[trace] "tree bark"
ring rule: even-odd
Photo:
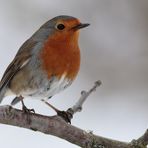
[[[72,143],[84,148],[145,148],[148,144],[148,130],[138,139],[136,140],[132,140],[130,143],[110,139],[103,137],[95,135],[91,132],[86,132],[86,131],[67,123],[64,119],[59,116],[46,116],[34,113],[25,113],[21,110],[16,109],[10,106],[1,106],[0,109],[0,123],[15,126],[24,128],[29,129],[34,131],[38,131],[43,133],[53,135],[60,138],[64,139]],[[81,110],[82,106],[86,99],[101,83],[100,81],[97,81],[94,86],[88,91],[82,91],[80,99],[76,103],[74,106],[67,110],[72,115],[71,117],[77,112]],[[49,104],[45,102],[47,105]]]

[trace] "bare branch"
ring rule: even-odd
[[[143,135],[139,138],[137,140],[133,140],[131,143],[132,146],[136,148],[147,148],[148,142],[148,128]]]
[[[72,120],[73,116],[76,112],[80,112],[82,110],[82,106],[91,93],[95,91],[97,87],[99,87],[101,85],[101,81],[99,80],[97,81],[96,81],[93,87],[88,91],[84,91],[84,89],[81,93],[81,96],[77,102],[74,104],[76,105],[74,105],[65,112],[66,114],[66,118],[67,116],[68,120],[66,119],[64,119],[71,123],[71,118]],[[61,112],[61,111],[56,108],[52,105],[47,102],[46,100],[42,99],[43,102],[51,108],[57,112],[57,114]]]
[[[101,85],[101,81],[99,80],[97,81],[96,81],[94,86],[87,92],[88,91],[83,91],[81,92],[81,96],[79,100],[78,99],[78,103],[77,101],[76,103],[72,108],[71,106],[71,111],[72,109],[73,113],[80,112],[82,110],[82,106],[83,104],[89,96],[91,93],[95,91],[97,87]]]
[[[148,130],[138,139],[128,143],[120,141],[114,140],[99,136],[95,135],[91,132],[87,132],[81,129],[69,124],[63,120],[60,116],[50,116],[52,117],[44,116],[39,114],[31,113],[29,115],[29,121],[28,118],[28,114],[26,114],[22,111],[11,107],[12,106],[1,106],[0,109],[0,123],[30,129],[34,131],[39,131],[43,133],[53,135],[60,138],[64,139],[72,143],[84,148],[146,148],[146,147],[148,143]],[[72,115],[77,112],[81,110],[83,104],[88,97],[101,83],[100,81],[97,81],[92,89],[91,88],[88,92],[84,91],[81,94],[81,96],[78,102],[71,108],[66,111],[70,111],[70,114],[72,110]]]
[[[24,114],[21,110],[15,109],[10,106],[1,106],[0,109],[0,123],[21,127],[33,130],[34,131],[39,131],[43,133],[53,135],[59,137],[68,141],[81,147],[88,148],[124,148],[128,145],[126,143],[112,140],[105,138],[93,135],[92,133],[87,133],[87,132],[76,127],[66,123],[61,117],[57,116],[55,116],[49,117],[37,114],[31,113],[30,114],[30,122],[28,122],[28,118],[26,114]]]

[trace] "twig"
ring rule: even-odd
[[[71,120],[72,119],[74,114],[78,112],[82,111],[82,107],[84,103],[91,93],[95,91],[97,87],[98,87],[102,84],[100,80],[96,81],[94,85],[89,91],[84,91],[84,89],[81,93],[81,95],[79,99],[75,104],[76,105],[74,105],[66,111],[67,113],[67,115],[70,122]]]
[[[21,127],[35,131],[39,131],[43,133],[53,135],[60,138],[64,139],[72,143],[84,148],[127,148],[128,144],[127,143],[109,139],[99,136],[94,135],[93,133],[89,133],[81,129],[66,123],[63,119],[58,116],[54,116],[50,117],[34,113],[30,113],[30,122],[27,121],[28,115],[29,114],[25,114],[20,110],[13,108],[10,106],[1,106],[0,109],[0,123],[14,126]]]
[[[146,148],[148,144],[148,130],[139,138],[136,140],[132,140],[130,143],[110,139],[103,137],[95,135],[92,132],[90,133],[71,125],[66,123],[61,117],[57,116],[55,116],[49,117],[38,114],[32,113],[30,113],[30,122],[28,122],[27,117],[28,119],[28,114],[23,113],[23,111],[13,108],[10,106],[1,106],[0,109],[0,123],[30,129],[34,131],[39,131],[43,133],[53,135],[60,138],[64,139],[72,143],[84,148]],[[97,87],[101,85],[101,81],[97,81],[92,89],[91,88],[88,92],[84,91],[81,94],[81,96],[79,100],[74,106],[67,110],[68,111],[73,111],[72,114],[77,113],[75,112],[81,111],[83,103],[84,103],[87,98]]]
[[[132,146],[134,147],[132,148],[147,148],[148,142],[148,128],[143,135],[136,140],[132,140],[131,145]]]
[[[77,102],[74,104],[76,105],[74,105],[65,112],[66,113],[66,117],[70,124],[71,122],[71,118],[72,120],[73,116],[76,112],[80,112],[82,110],[82,106],[91,93],[95,91],[97,87],[99,87],[101,85],[101,81],[99,80],[97,81],[96,81],[93,87],[88,91],[84,91],[84,89],[81,93],[81,96]],[[58,113],[62,112],[56,108],[52,105],[47,102],[46,100],[42,99],[43,102],[54,110]]]
[[[0,123],[14,126],[21,127],[35,131],[39,131],[43,133],[53,135],[60,138],[64,139],[72,143],[84,148],[146,148],[146,146],[148,142],[148,132],[147,130],[143,136],[142,136],[137,140],[135,140],[129,143],[124,142],[110,139],[103,137],[95,135],[91,132],[92,133],[89,133],[81,129],[66,123],[63,119],[58,116],[54,116],[50,117],[41,115],[40,114],[30,113],[30,122],[27,122],[28,115],[25,114],[20,110],[13,108],[10,106],[1,106],[0,109]]]
[[[97,87],[99,87],[101,85],[101,81],[99,80],[97,81],[96,81],[94,86],[88,91],[83,91],[81,92],[81,96],[74,106],[70,108],[73,112],[73,114],[77,112],[80,112],[82,110],[82,106],[83,104],[91,93],[95,91]]]

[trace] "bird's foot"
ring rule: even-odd
[[[58,109],[46,101],[42,99],[42,101],[55,111],[57,114],[59,116],[68,123],[72,124],[71,123],[71,119],[73,118],[73,112],[70,107],[67,111],[62,111]]]
[[[26,119],[29,125],[31,122],[30,113],[35,113],[35,110],[33,109],[29,109],[24,105],[23,104],[22,109],[23,113],[26,115]]]
[[[68,123],[71,124],[71,119],[73,118],[73,114],[68,111],[69,110],[65,111],[62,111],[58,110],[57,113],[57,115],[61,117],[63,119]]]
[[[22,107],[23,112],[28,114],[31,113],[35,113],[35,110],[33,109],[28,109],[25,105],[23,101],[23,99],[21,99]]]
[[[23,113],[27,116],[26,118],[28,119],[26,119],[29,125],[31,122],[30,113],[35,113],[35,110],[33,109],[28,109],[25,105],[23,101],[24,100],[21,100],[22,104],[22,109]]]
[[[28,109],[24,104],[22,107],[23,112],[28,114],[31,113],[35,113],[35,110],[33,109]]]

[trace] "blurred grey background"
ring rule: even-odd
[[[75,115],[72,124],[86,130],[90,130],[99,135],[123,141],[129,141],[138,138],[148,127],[148,0],[74,0],[24,0],[0,0],[0,56],[0,78],[7,66],[13,58],[18,49],[24,41],[28,38],[45,22],[55,16],[64,14],[78,17],[83,23],[91,23],[91,26],[81,31],[80,39],[81,55],[82,53],[81,70],[76,80],[71,87],[53,98],[50,102],[57,107],[64,110],[71,106],[76,102],[80,95],[81,90],[90,88],[96,80],[100,79],[103,84],[96,92],[91,95],[84,105],[83,111]],[[77,148],[78,146],[73,145],[65,141],[52,136],[15,127],[0,124],[0,136],[1,142],[0,146],[7,148],[13,147],[18,148],[34,147],[38,148],[43,147],[52,147]],[[50,115],[54,115],[54,112],[40,101],[26,99],[25,103],[28,107],[33,108],[39,113]],[[14,96],[5,98],[3,104],[9,104]],[[18,104],[16,107],[20,108],[22,104]]]

